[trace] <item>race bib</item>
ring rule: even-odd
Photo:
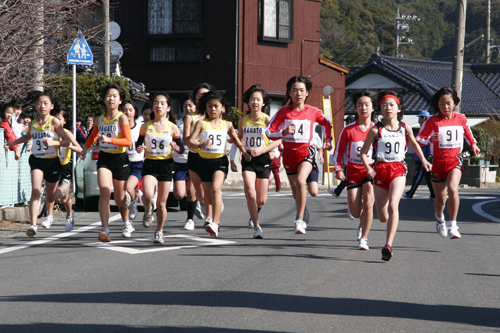
[[[258,148],[264,147],[263,146],[263,142],[262,135],[258,133],[245,133],[243,138],[245,149]]]
[[[100,142],[99,144],[101,148],[101,150],[108,151],[118,151],[119,147],[116,145],[109,143],[104,143]],[[110,132],[102,131],[99,133],[102,134],[109,138],[113,138],[117,139],[118,137],[118,133],[113,131],[114,132]]]
[[[42,139],[35,139],[37,140],[33,140],[32,153],[34,155],[39,158],[44,157],[55,157],[56,155],[55,146],[47,147],[44,146]]]
[[[203,131],[201,135],[202,142],[204,142],[210,139],[211,145],[210,147],[206,147],[202,150],[207,153],[224,154],[225,152],[226,143],[227,139],[227,135],[225,132],[217,131]]]
[[[171,154],[171,147],[172,137],[169,135],[147,135],[146,140],[146,147],[147,153],[151,156],[165,156]]]
[[[289,134],[285,136],[285,142],[305,143],[309,143],[311,136],[310,136],[311,120],[295,120],[285,119],[285,128],[287,128],[291,125],[295,125],[295,134]]]
[[[356,164],[362,164],[362,162],[360,156],[360,152],[362,148],[364,143],[363,141],[358,141],[360,142],[351,142],[350,147],[349,157],[349,161]],[[373,148],[371,145],[367,155],[369,165],[373,163],[372,155],[373,157]]]
[[[439,128],[439,148],[444,149],[458,148],[462,148],[463,146],[464,134],[464,130],[462,126],[445,126]]]
[[[406,153],[406,145],[405,138],[385,138],[382,140],[379,139],[378,143],[377,154],[377,159],[381,161],[392,162],[403,161]]]

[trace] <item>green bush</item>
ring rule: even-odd
[[[238,109],[236,107],[232,107],[232,112],[231,110],[230,116],[228,120],[232,122],[233,125],[236,130],[238,129],[238,123],[239,119],[243,117],[243,113]]]
[[[110,83],[119,82],[125,88],[127,95],[127,99],[130,98],[129,91],[129,83],[121,78],[86,73],[77,75],[77,111],[78,115],[84,118],[88,115],[99,116],[105,112],[105,106],[101,98],[101,94],[105,86]],[[72,112],[72,102],[73,98],[72,85],[73,83],[71,74],[54,74],[45,76],[45,90],[51,92],[68,110]]]

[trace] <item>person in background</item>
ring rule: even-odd
[[[272,173],[274,175],[276,190],[276,192],[280,192],[281,188],[281,182],[279,174],[279,172],[281,165],[281,153],[283,149],[283,147],[281,143],[279,143],[281,144],[270,153],[271,158],[271,162],[270,169],[271,171],[269,175],[269,181]]]
[[[85,118],[85,123],[82,129],[87,138],[92,131],[94,124],[94,117],[90,115],[87,115]]]
[[[17,139],[18,138],[22,136],[23,128],[23,124],[20,124],[19,121],[20,116],[22,113],[22,104],[20,100],[15,100],[11,102],[14,110],[12,125],[12,126]]]
[[[1,106],[1,110],[0,114],[1,118],[1,123],[0,127],[4,129],[4,134],[6,142],[12,142],[16,141],[18,137],[16,135],[12,124],[18,122],[13,120],[14,116],[14,109],[13,105],[9,103],[10,104],[5,104]],[[6,148],[6,150],[10,150],[15,152],[15,160],[19,160],[21,156],[21,150],[19,145],[13,145],[9,148]]]
[[[84,131],[81,126],[82,122],[82,118],[79,116],[78,115],[76,122],[76,139],[77,141],[80,145],[83,148],[88,136]]]
[[[339,185],[333,190],[334,189],[328,189],[328,193],[329,193],[336,198],[338,198],[346,186],[347,184],[348,183],[344,180],[345,181],[341,181]],[[355,121],[355,116],[353,115],[349,115],[344,119],[345,123],[345,127],[346,126]]]
[[[431,173],[425,170],[422,166],[422,162],[417,154],[413,154],[413,159],[415,162],[415,172],[413,176],[413,181],[411,189],[403,194],[403,198],[412,199],[421,181],[424,176],[429,189],[430,195],[427,199],[433,201],[435,197],[434,191],[431,182]],[[422,110],[417,116],[419,125],[421,125],[430,117],[430,113],[426,110]],[[421,147],[422,151],[425,157],[428,161],[432,159],[432,154],[430,146],[430,143]]]

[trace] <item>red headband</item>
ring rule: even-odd
[[[391,94],[386,94],[388,95],[385,95],[381,98],[379,102],[379,105],[380,107],[382,103],[385,99],[390,98],[394,99],[399,106],[400,104],[400,103],[399,99],[395,96]]]

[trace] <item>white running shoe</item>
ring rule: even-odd
[[[122,234],[123,237],[129,238],[132,236],[132,232],[136,231],[135,230],[133,223],[130,221],[128,221],[124,223]]]
[[[339,194],[338,196],[334,189],[328,189],[327,192],[333,196],[333,197],[338,198],[339,196]]]
[[[110,242],[109,231],[109,229],[107,228],[103,228],[101,233],[99,234],[98,239],[99,241],[104,242]]]
[[[306,227],[307,229],[310,221],[310,213],[307,207],[307,205],[305,208],[303,220],[306,224]]]
[[[447,229],[445,220],[442,218],[438,218],[437,213],[435,213],[436,225],[436,229],[440,236],[444,238],[445,237],[447,237],[448,233],[448,229]]]
[[[261,227],[259,226],[260,227],[255,227],[254,229],[254,233],[253,238],[256,239],[263,239],[263,233]]]
[[[146,210],[143,216],[143,226],[146,228],[148,228],[152,226],[153,222],[153,209],[149,210]]]
[[[219,227],[217,223],[212,222],[208,224],[205,229],[211,236],[218,237],[219,231]]]
[[[457,239],[461,238],[461,235],[458,230],[459,228],[458,226],[454,225],[448,228],[448,232],[450,239]]]
[[[51,215],[47,216],[46,216],[44,220],[41,224],[42,227],[46,229],[50,229],[51,226],[53,222],[53,216],[49,216]]]
[[[362,235],[362,228],[360,224],[357,229],[357,240],[359,241],[361,239]]]
[[[193,220],[191,219],[187,219],[184,227],[185,230],[194,230],[195,228],[195,224]]]
[[[349,207],[347,210],[347,215],[351,220],[355,220],[356,219],[350,212]]]
[[[124,202],[122,207],[129,208],[130,205],[132,200],[130,195],[126,190],[125,195],[125,202]]]
[[[196,205],[195,214],[198,219],[204,219],[204,212],[203,214],[202,208],[199,202],[197,200]]]
[[[250,218],[248,221],[248,228],[254,228],[254,224],[252,219]]]
[[[360,238],[358,246],[358,249],[363,250],[369,250],[369,248],[368,243],[366,238]]]
[[[212,224],[212,218],[208,217],[207,217],[204,223],[204,228],[206,228],[211,222]]]
[[[37,236],[37,225],[32,225],[27,229],[26,234],[29,238],[36,238]]]
[[[306,223],[304,221],[300,220],[296,220],[294,221],[295,225],[295,234],[306,234]]]
[[[164,242],[164,240],[163,231],[155,231],[154,236],[153,242],[155,243],[159,243],[163,244]]]
[[[137,216],[138,212],[137,203],[136,199],[135,201],[134,199],[128,207],[129,209],[129,218],[130,220],[134,220]]]
[[[74,227],[75,224],[74,219],[74,215],[75,213],[73,209],[70,217],[66,217],[65,228],[65,229],[67,232],[71,231]]]

